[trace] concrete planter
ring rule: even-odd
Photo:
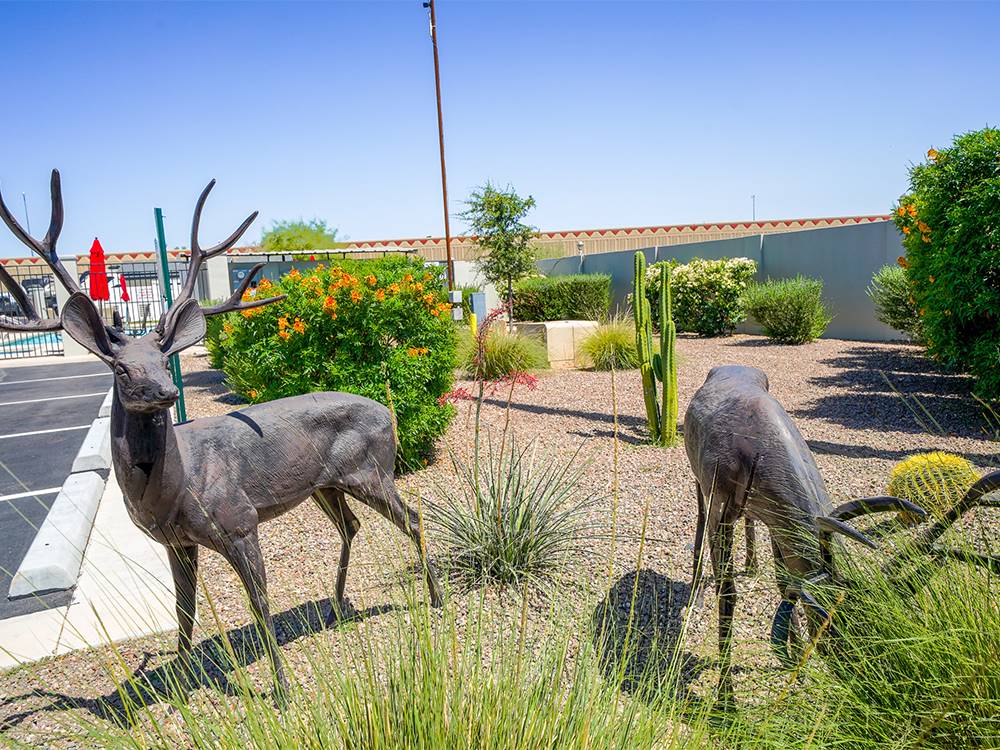
[[[519,333],[537,338],[545,345],[550,366],[554,369],[571,369],[577,366],[579,348],[584,338],[596,329],[598,325],[597,321],[564,320],[560,321],[532,322],[515,323],[515,328]]]

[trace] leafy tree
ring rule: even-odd
[[[500,189],[488,182],[483,186],[474,190],[466,203],[467,209],[459,215],[468,223],[469,229],[477,238],[477,243],[484,252],[479,261],[479,268],[484,277],[498,289],[505,289],[508,310],[512,310],[514,282],[533,272],[535,255],[532,245],[536,229],[524,223],[523,219],[536,205],[533,196],[523,198],[516,193],[512,186]]]
[[[264,232],[262,238],[262,245],[265,250],[275,252],[281,252],[311,250],[323,250],[338,247],[341,243],[337,243],[337,229],[329,227],[325,221],[316,219],[308,221],[298,220],[274,221],[269,229]]]

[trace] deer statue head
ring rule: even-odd
[[[63,223],[63,206],[59,172],[53,169],[51,179],[52,214],[48,231],[41,241],[29,235],[20,225],[0,197],[0,216],[14,234],[47,264],[58,281],[71,294],[59,319],[46,319],[39,316],[29,296],[14,278],[0,265],[0,281],[24,312],[25,322],[0,316],[0,330],[13,332],[62,330],[112,368],[119,400],[126,410],[135,413],[152,413],[170,408],[179,396],[168,366],[169,356],[199,342],[206,334],[206,316],[257,307],[282,300],[284,295],[257,300],[244,301],[243,296],[264,263],[255,266],[228,300],[214,307],[202,308],[193,296],[198,275],[205,260],[224,253],[236,243],[257,216],[255,211],[224,241],[207,249],[200,248],[198,234],[202,210],[215,181],[211,181],[202,192],[196,205],[192,225],[190,266],[179,295],[170,309],[162,315],[153,331],[140,337],[133,338],[105,324],[94,304],[80,289],[78,282],[59,260],[56,245]]]

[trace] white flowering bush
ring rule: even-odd
[[[672,266],[671,283],[674,321],[679,331],[691,332],[706,336],[729,335],[746,318],[743,297],[757,270],[756,263],[749,258],[739,257],[713,260],[695,258],[686,264],[668,261],[653,264],[647,269],[646,290],[654,323],[658,326],[660,266],[668,265]]]

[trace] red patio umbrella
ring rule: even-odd
[[[90,251],[90,262],[89,295],[92,300],[99,301],[106,301],[110,300],[104,250],[96,236]]]
[[[127,290],[126,283],[125,275],[121,273],[120,278],[121,300],[123,302],[130,302],[130,297]]]

